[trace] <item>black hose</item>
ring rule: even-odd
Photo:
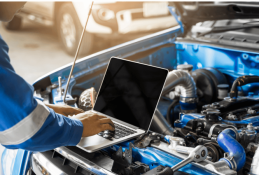
[[[171,113],[174,118],[174,109],[177,104],[178,104],[179,100],[180,99],[175,99],[169,106],[167,110],[167,113],[166,118],[167,122],[171,125],[174,124],[174,120],[172,121],[170,120],[171,116]]]
[[[162,115],[158,109],[156,109],[152,122],[150,129],[152,131],[165,135],[171,135],[173,136],[174,129],[169,124],[165,119],[163,115]]]
[[[233,98],[237,98],[238,92],[238,91],[237,87],[240,86],[241,86],[251,83],[259,82],[259,76],[243,76],[239,77],[233,82],[232,87],[230,93],[230,97]]]

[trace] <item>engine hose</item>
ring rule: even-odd
[[[251,83],[259,82],[259,76],[243,76],[239,77],[233,82],[230,93],[230,97],[233,98],[237,98],[238,91],[237,87],[240,86],[241,86]]]
[[[151,130],[158,133],[165,135],[171,135],[172,137],[174,130],[167,122],[164,117],[157,108],[156,110],[151,124],[150,130]]]
[[[190,75],[190,74],[184,71],[180,70],[174,70],[170,72],[169,71],[163,90],[162,95],[164,95],[170,92],[175,86],[180,85],[181,87],[180,89],[181,93],[181,97],[188,98],[196,98],[197,96],[196,89],[196,85],[193,79]]]
[[[190,74],[184,71],[180,70],[173,70],[168,74],[163,90],[162,95],[164,95],[170,92],[174,87],[178,85],[180,86],[181,96],[184,100],[193,98],[197,98],[196,87],[196,85],[193,79],[190,75]],[[173,135],[173,131],[174,131],[173,127],[171,127],[169,122],[167,122],[165,118],[163,116],[158,109],[156,109],[151,126],[151,130],[158,133],[165,135]]]
[[[174,120],[172,122],[171,119],[170,119],[172,115],[174,119],[174,110],[174,109],[177,104],[178,104],[179,100],[180,99],[175,99],[169,106],[167,110],[167,113],[166,118],[167,122],[171,125],[172,124],[173,125],[174,124]]]
[[[219,145],[224,151],[224,152],[228,154],[229,155],[225,157],[220,159],[219,161],[225,161],[228,165],[230,169],[237,171],[241,169],[244,165],[246,161],[246,154],[244,149],[240,143],[237,140],[239,136],[235,129],[229,128],[224,130],[218,135],[217,140],[217,141]]]

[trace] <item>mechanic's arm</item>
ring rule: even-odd
[[[1,96],[0,105],[0,143],[7,148],[14,149],[20,148],[32,151],[46,151],[61,146],[73,146],[78,144],[82,136],[84,137],[92,135],[104,130],[113,130],[114,128],[113,124],[110,119],[91,112],[78,114],[74,119],[68,118],[60,114],[55,113],[53,109],[49,108],[40,101],[34,98],[33,95],[34,90],[32,86],[26,82],[23,78],[16,74],[12,66],[11,66],[8,54],[8,47],[0,35],[0,98]]]
[[[78,108],[72,107],[68,105],[60,105],[48,104],[44,104],[48,107],[54,110],[56,113],[61,114],[67,117],[70,116],[76,115],[84,112],[84,110]]]

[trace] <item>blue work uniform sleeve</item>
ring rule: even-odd
[[[76,119],[71,119],[56,113],[51,109],[46,106],[39,100],[33,97],[34,89],[31,85],[26,82],[23,78],[16,74],[10,62],[8,54],[8,47],[0,35],[0,98],[1,96],[0,105],[0,144],[10,149],[19,149],[17,148],[33,151],[44,151],[53,149],[60,146],[73,146],[78,144],[82,136],[83,128],[82,122]]]

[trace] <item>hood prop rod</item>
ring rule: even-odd
[[[92,1],[88,14],[88,16],[84,27],[81,35],[80,39],[75,55],[74,59],[70,72],[67,82],[64,94],[63,102],[66,104],[66,97],[68,89],[68,88],[70,81],[74,68],[76,61],[78,57],[80,48],[83,40],[84,34],[86,30],[87,25],[92,9],[92,8],[94,1]]]

